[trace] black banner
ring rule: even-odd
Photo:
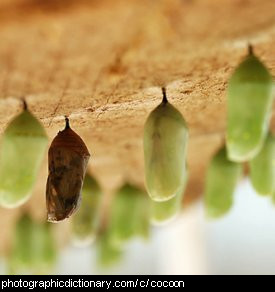
[[[53,276],[1,276],[1,290],[5,290],[11,288],[24,288],[29,290],[33,290],[37,289],[42,290],[48,290],[52,288],[90,288],[88,289],[102,288],[107,290],[119,288],[167,288],[194,289],[198,288],[214,290],[231,289],[246,289],[250,288],[257,289],[269,288],[273,284],[272,277],[234,276],[192,276],[178,275],[168,276],[161,275],[157,276],[143,275],[138,276],[128,275],[112,276],[114,275],[106,276],[95,275],[87,276],[75,276],[55,275]]]

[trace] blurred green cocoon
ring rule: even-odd
[[[148,197],[143,190],[129,184],[126,184],[118,190],[112,203],[110,213],[109,224],[110,239],[115,246],[119,247],[123,246],[126,242],[135,237],[139,237],[148,238],[150,225],[149,219],[150,215],[150,203]]]
[[[177,216],[180,211],[182,206],[182,202],[188,178],[188,172],[185,176],[185,181],[182,186],[182,187],[178,192],[175,197],[167,201],[162,202],[158,202],[151,200],[151,223],[155,225],[164,224],[169,222]]]
[[[259,194],[266,195],[272,195],[275,191],[275,137],[270,133],[269,133],[263,146],[260,152],[255,158],[250,161],[250,177],[252,184],[254,188]]]
[[[82,194],[82,198],[81,205],[78,211],[73,215],[72,220],[72,232],[73,240],[76,244],[81,245],[85,245],[91,243],[95,239],[96,235],[100,222],[100,210],[102,198],[103,196],[102,191],[97,181],[90,175],[87,172],[83,183]]]
[[[241,174],[242,168],[241,164],[235,162],[229,161],[227,157],[226,148],[222,147],[214,156],[211,161],[207,171],[206,179],[205,194],[205,204],[206,212],[207,216],[212,217],[219,217],[223,215],[229,211],[232,205],[233,201],[233,194]]]
[[[122,249],[114,245],[110,239],[110,234],[107,229],[102,233],[98,236],[96,244],[97,250],[97,263],[99,267],[107,268],[111,266],[116,264],[122,259],[123,253]]]
[[[3,134],[0,152],[0,206],[8,208],[13,208],[23,204],[27,201],[31,194],[44,156],[48,142],[48,140],[44,129],[38,120],[26,109],[10,122]]]
[[[148,193],[151,199],[155,201],[166,201],[176,196],[180,189],[185,179],[186,169],[185,171],[188,136],[188,127],[183,117],[179,111],[167,101],[166,96],[165,89],[163,89],[163,102],[155,108],[150,114],[144,126],[144,144],[145,180]]]
[[[8,258],[8,266],[10,274],[40,274],[49,273],[55,264],[57,255],[57,251],[50,224],[45,222],[41,223],[33,221],[29,215],[25,214],[17,221],[14,231],[13,239]]]
[[[229,159],[236,162],[242,162],[251,160],[258,154],[264,143],[268,130],[271,114],[273,97],[272,94],[272,78],[266,67],[264,65],[253,53],[251,48],[250,53],[236,69],[229,81],[227,101],[228,105],[227,130],[227,149]]]

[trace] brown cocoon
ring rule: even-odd
[[[90,155],[88,150],[83,140],[70,127],[68,118],[66,118],[66,126],[64,130],[59,132],[52,142],[48,154],[49,172],[46,190],[46,200],[48,221],[53,222],[57,222],[65,219],[71,216],[78,208],[80,204],[83,181]]]

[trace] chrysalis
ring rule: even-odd
[[[226,143],[229,159],[233,161],[240,162],[249,161],[257,155],[263,144],[267,134],[270,118],[272,106],[272,79],[270,74],[267,69],[253,53],[251,46],[250,49],[249,54],[238,67],[230,79],[228,89],[228,107],[227,130],[227,141]]]
[[[135,199],[136,203],[135,202],[135,207],[132,211],[133,221],[134,236],[141,237],[144,239],[148,239],[150,234],[150,204],[148,195],[142,190],[132,186],[136,193]]]
[[[97,246],[96,244],[97,250],[97,262],[98,266],[105,268],[109,267],[115,264],[121,260],[123,253],[122,249],[118,248],[118,247],[113,245],[108,232],[108,230],[107,230],[102,233],[99,236],[97,240]]]
[[[52,142],[48,153],[49,167],[49,172],[46,191],[46,197],[48,217],[48,221],[55,222],[63,220],[71,216],[77,209],[81,200],[81,190],[88,162],[90,155],[88,150],[82,139],[70,128],[68,117],[65,118],[66,124],[65,129],[59,132]]]
[[[56,248],[49,224],[44,222],[40,223],[33,221],[29,215],[25,214],[19,218],[16,224],[8,262],[11,275],[12,274],[22,274],[33,273],[37,274],[48,273],[55,263],[56,257]]]
[[[23,214],[16,223],[15,228],[13,234],[13,238],[10,251],[8,260],[9,272],[12,274],[25,274],[29,273],[33,266],[34,262],[32,251],[33,239],[33,222],[29,215]]]
[[[34,229],[33,244],[32,251],[34,259],[35,265],[36,273],[40,274],[44,274],[50,272],[54,265],[56,261],[57,257],[57,249],[54,238],[52,232],[52,226],[49,222],[44,222],[40,223],[36,222],[34,226],[35,230]]]
[[[153,110],[147,120],[144,129],[144,149],[145,171],[145,178],[147,190],[152,200],[159,201],[166,201],[172,198],[178,193],[184,182],[186,173],[185,164],[186,166],[186,157],[188,137],[188,130],[185,121],[180,112],[167,101],[165,88],[162,88],[163,96],[162,103]]]
[[[8,208],[13,208],[23,204],[28,200],[31,195],[46,149],[48,140],[44,129],[40,123],[29,111],[25,102],[23,112],[13,119],[7,127],[3,134],[1,147],[0,150],[0,206]]]
[[[250,161],[250,177],[252,184],[254,188],[259,194],[266,195],[272,195],[275,190],[275,138],[270,132],[267,137],[264,145],[259,153],[255,158]]]
[[[186,175],[186,178],[185,182],[176,195],[176,196],[166,201],[162,202],[157,202],[152,200],[151,203],[152,207],[151,208],[151,222],[156,225],[163,224],[169,222],[175,218],[181,210],[183,197],[186,185],[188,175]]]
[[[228,212],[232,205],[233,201],[233,194],[241,173],[241,165],[237,163],[228,160],[226,150],[223,146],[214,156],[211,161],[208,169],[206,178],[205,195],[205,202],[206,212],[209,217],[218,217],[223,215]]]
[[[82,191],[82,200],[81,205],[78,211],[72,218],[72,231],[73,237],[75,242],[82,244],[87,244],[91,242],[95,238],[99,225],[100,205],[103,194],[99,185],[95,179],[87,173],[84,180]]]
[[[135,236],[140,236],[147,237],[148,233],[149,223],[149,211],[148,207],[149,205],[144,199],[146,196],[142,191],[135,187],[126,183],[124,186],[119,189],[115,197],[113,202],[109,220],[110,224],[109,229],[111,239],[113,244],[120,247]]]

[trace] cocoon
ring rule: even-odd
[[[57,222],[65,219],[69,217],[78,209],[81,199],[81,191],[86,170],[90,155],[88,150],[83,140],[70,127],[68,117],[65,118],[66,124],[65,129],[59,132],[52,142],[48,154],[49,173],[47,182],[46,193],[46,198],[48,217],[48,221],[53,222]]]
[[[270,74],[264,64],[253,54],[251,46],[249,54],[236,69],[229,81],[227,97],[228,110],[227,125],[227,132],[226,143],[229,159],[233,161],[240,162],[248,161],[254,158],[259,152],[263,144],[267,134],[271,115],[273,97],[272,96],[272,79]]]
[[[145,124],[144,131],[144,150],[145,172],[145,180],[148,193],[152,200],[160,202],[162,201],[166,201],[176,196],[185,180],[186,170],[186,157],[188,138],[188,129],[185,121],[180,112],[167,101],[165,89],[163,88],[163,102],[151,112]]]
[[[40,123],[31,113],[27,108],[27,105],[24,100],[24,110],[9,123],[3,134],[0,150],[0,206],[8,208],[14,208],[19,206],[26,202],[30,198],[46,149],[48,142],[46,132]]]

